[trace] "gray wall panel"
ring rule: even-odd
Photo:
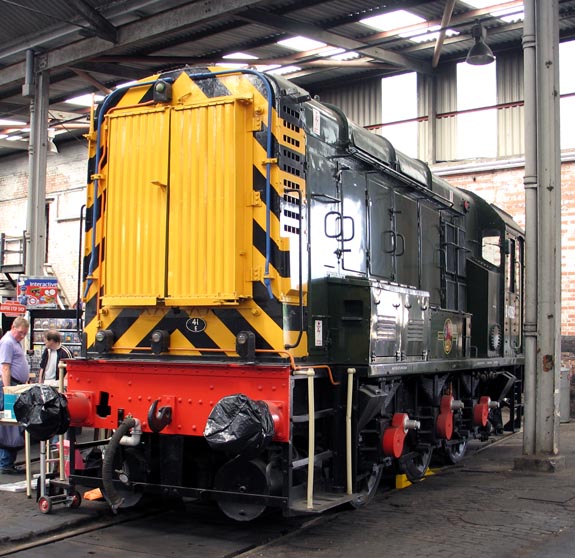
[[[497,104],[522,102],[524,98],[523,77],[523,60],[522,53],[499,54],[496,59],[497,71]],[[499,109],[498,114],[498,157],[523,155],[524,151],[524,106],[509,106]]]
[[[337,90],[325,90],[320,93],[320,101],[330,103],[340,108],[347,116],[352,121],[361,126],[367,126],[381,123],[381,112],[382,86],[380,77],[346,86],[343,86]]]

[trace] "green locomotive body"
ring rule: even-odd
[[[226,514],[237,520],[252,520],[269,507],[280,507],[285,514],[317,513],[341,504],[363,505],[374,494],[384,472],[404,473],[413,481],[425,475],[433,453],[453,462],[463,458],[468,440],[517,428],[521,414],[524,235],[511,217],[474,194],[451,187],[421,162],[401,154],[385,139],[352,124],[338,108],[321,103],[287,80],[249,70],[187,68],[149,78],[111,94],[97,112],[91,135],[84,275],[86,330],[84,357],[68,363],[68,393],[73,425],[115,430],[99,471],[74,471],[73,481],[102,487],[113,509],[135,503],[145,491],[215,499]]]

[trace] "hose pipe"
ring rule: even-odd
[[[118,427],[111,438],[105,452],[102,468],[102,481],[104,496],[109,505],[114,513],[117,513],[117,509],[121,506],[124,500],[118,493],[114,487],[113,481],[114,465],[114,461],[117,450],[120,444],[120,440],[137,424],[135,418],[126,418]]]

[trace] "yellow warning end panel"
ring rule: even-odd
[[[235,305],[252,295],[251,271],[252,265],[252,215],[250,209],[252,198],[253,138],[250,129],[253,118],[253,105],[247,98],[221,97],[197,104],[174,107],[138,108],[117,111],[108,117],[108,157],[105,184],[107,202],[105,215],[104,288],[103,304],[111,306],[151,306],[162,300],[169,306]]]

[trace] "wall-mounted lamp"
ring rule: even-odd
[[[471,34],[476,43],[472,46],[467,55],[466,62],[473,65],[483,65],[488,64],[494,61],[495,57],[490,47],[485,43],[486,32],[482,24],[478,20],[473,26],[471,30]]]

